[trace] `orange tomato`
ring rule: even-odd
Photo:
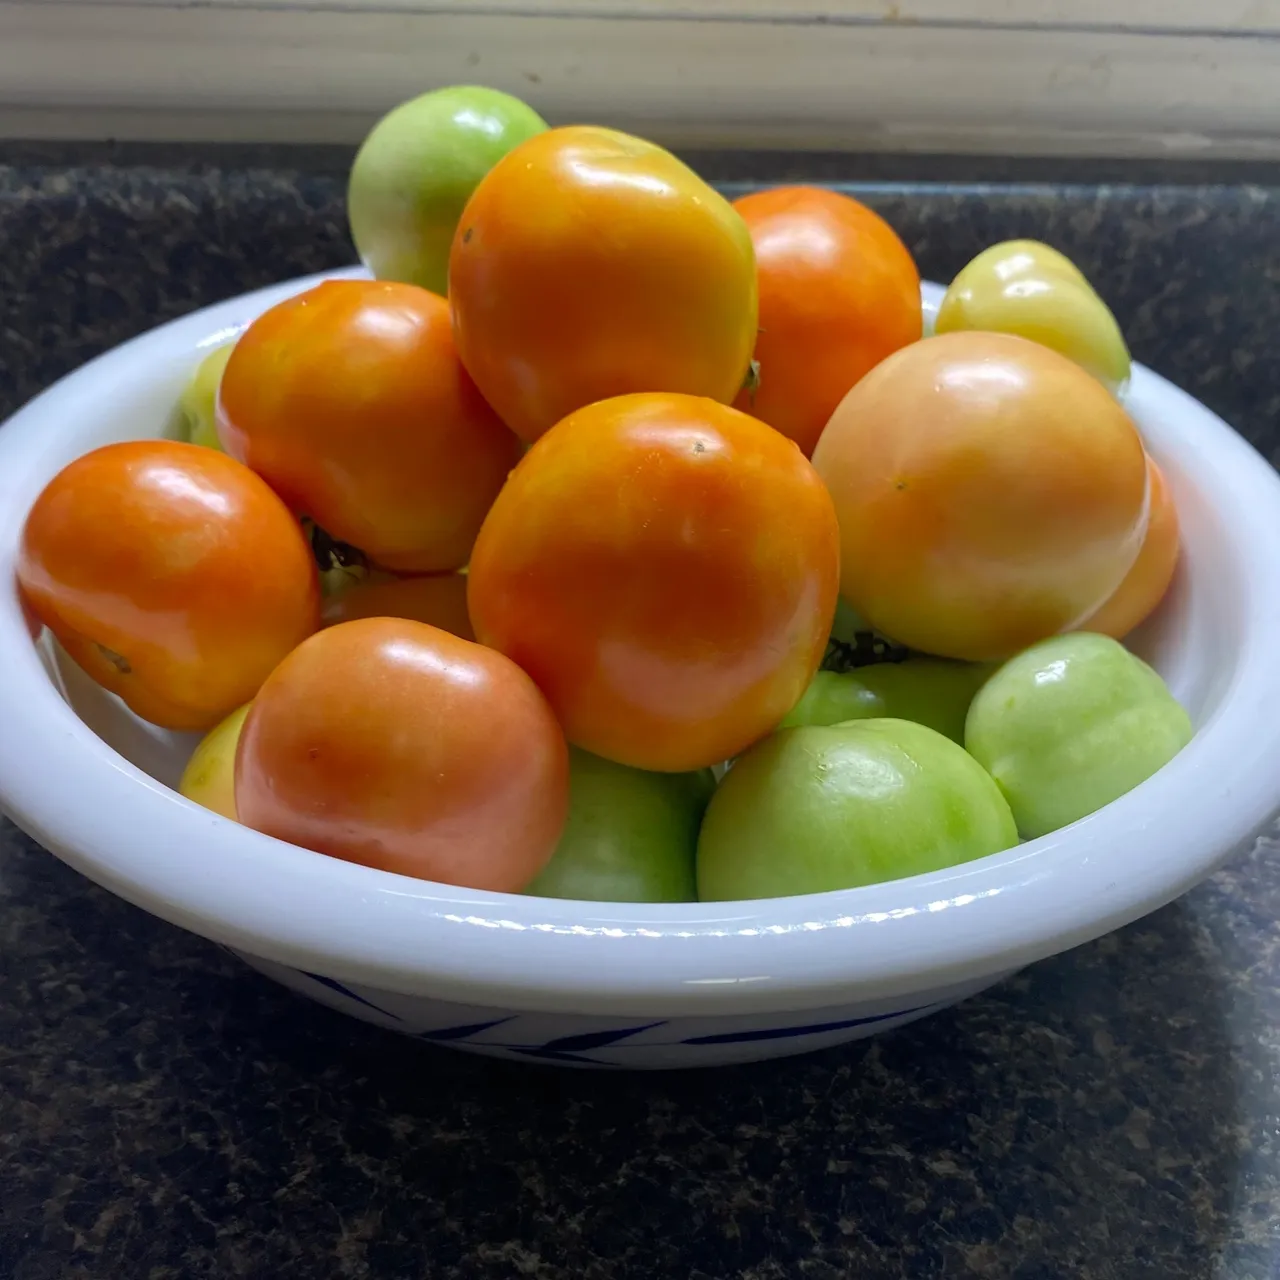
[[[757,378],[738,395],[734,405],[782,431],[810,456],[824,427],[845,393],[885,356],[922,337],[922,311],[919,273],[907,248],[881,216],[852,198],[827,189],[791,185],[752,193],[734,202],[751,232],[757,263],[759,287],[759,331],[755,346]]]
[[[1137,558],[1147,523],[1146,461],[1140,436],[1129,418],[1099,381],[1059,354],[1028,340],[1003,333],[961,332],[925,339],[892,355],[853,387],[837,409],[815,449],[814,465],[832,493],[841,528],[842,595],[871,625],[908,647],[948,658],[996,661],[1080,622],[1114,591]]]
[[[469,570],[468,601],[477,636],[525,668],[546,694],[572,743],[619,763],[660,771],[690,770],[728,759],[771,730],[797,702],[821,660],[835,610],[838,530],[828,493],[795,445],[757,420],[705,398],[655,392],[600,401],[566,418],[536,443],[513,473],[480,532]]]
[[[419,621],[370,617],[327,628],[300,646],[271,674],[254,701],[240,735],[235,768],[235,805],[241,823],[320,853],[405,875],[479,889],[517,892],[542,869],[557,845],[568,811],[568,755],[564,737],[543,697],[525,674],[501,655]]]
[[[466,603],[466,576],[456,573],[370,580],[356,583],[325,600],[322,610],[323,624],[328,626],[360,618],[387,617],[410,619],[434,626],[467,640],[474,640]]]
[[[296,520],[262,480],[236,461],[204,447],[162,439],[106,445],[72,462],[47,485],[27,516],[19,552],[18,579],[31,609],[87,673],[145,719],[173,730],[206,730],[251,698],[278,661],[319,626],[319,586],[311,549]]]
[[[385,568],[408,572],[438,572],[463,566],[483,517],[519,454],[519,444],[481,397],[457,358],[446,300],[410,284],[332,279],[261,314],[237,341],[221,380],[217,408],[219,436],[225,448],[264,477],[297,513],[311,517],[328,535],[356,547]]]
[[[506,154],[481,181],[464,209],[450,253],[449,292],[460,356],[482,392],[514,432],[531,442],[567,414],[591,402],[631,392],[668,391],[703,395],[727,403],[734,398],[746,374],[756,333],[757,292],[751,235],[730,204],[669,152],[638,138],[599,127],[566,127],[540,133]]]
[[[1176,508],[1166,480],[1158,465],[1148,456],[1150,503],[1150,519],[1140,553],[1120,586],[1095,613],[1077,628],[1121,639],[1130,633],[1153,612],[1166,594],[1176,568],[1179,554],[1179,528]]]

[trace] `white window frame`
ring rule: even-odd
[[[492,84],[524,96],[555,122],[592,119],[639,131],[671,145],[1201,158],[1280,158],[1280,0],[198,0],[0,0],[0,136],[353,142],[390,105],[434,85],[464,81]]]

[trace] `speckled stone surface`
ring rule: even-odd
[[[371,1030],[288,995],[214,950],[95,889],[0,820],[0,1280],[210,1280],[237,1277],[643,1280],[985,1278],[992,1280],[1271,1280],[1280,1274],[1280,844],[1271,839],[1174,905],[1116,934],[1039,965],[955,1009],[874,1041],[775,1064],[675,1076],[595,1075],[471,1059]],[[350,261],[341,210],[341,158],[325,152],[138,152],[9,147],[0,170],[0,416],[86,358],[159,321],[258,284]],[[1219,410],[1272,458],[1280,461],[1280,367],[1271,350],[1280,315],[1279,191],[1266,173],[1227,185],[1096,186],[1085,171],[1054,187],[1045,168],[983,173],[980,185],[954,168],[864,166],[851,161],[787,162],[786,177],[868,178],[860,191],[904,233],[928,276],[946,278],[985,243],[1017,234],[1047,238],[1077,259],[1113,303],[1139,356]],[[720,164],[723,177],[752,176],[737,158]]]

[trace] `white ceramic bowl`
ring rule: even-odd
[[[1104,810],[1053,835],[948,871],[848,891],[755,902],[661,906],[577,903],[475,892],[408,879],[327,858],[247,830],[191,804],[170,790],[195,740],[146,727],[44,643],[33,646],[13,584],[15,550],[25,513],[44,484],[69,460],[104,442],[161,434],[201,349],[221,341],[272,303],[315,282],[308,278],[247,295],[166,325],[98,359],[36,398],[0,431],[0,804],[25,831],[94,881],[164,919],[222,944],[285,986],[357,1017],[460,1049],[553,1062],[636,1067],[704,1065],[801,1052],[896,1026],[972,994],[1022,965],[1091,939],[1172,900],[1253,838],[1280,803],[1280,479],[1252,447],[1206,409],[1145,368],[1136,368],[1127,402],[1177,497],[1184,537],[1183,563],[1170,597],[1134,644],[1164,675],[1198,727],[1191,745],[1156,776]],[[926,304],[935,308],[940,290],[926,285]]]

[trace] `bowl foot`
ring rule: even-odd
[[[889,1001],[849,1003],[791,1012],[779,1011],[745,1015],[707,1014],[669,1018],[514,1011],[497,1006],[467,1005],[373,989],[285,966],[242,952],[233,952],[245,963],[297,993],[345,1014],[429,1043],[493,1057],[576,1068],[673,1069],[733,1064],[808,1053],[892,1029],[964,1000],[1009,975],[1002,973]]]

